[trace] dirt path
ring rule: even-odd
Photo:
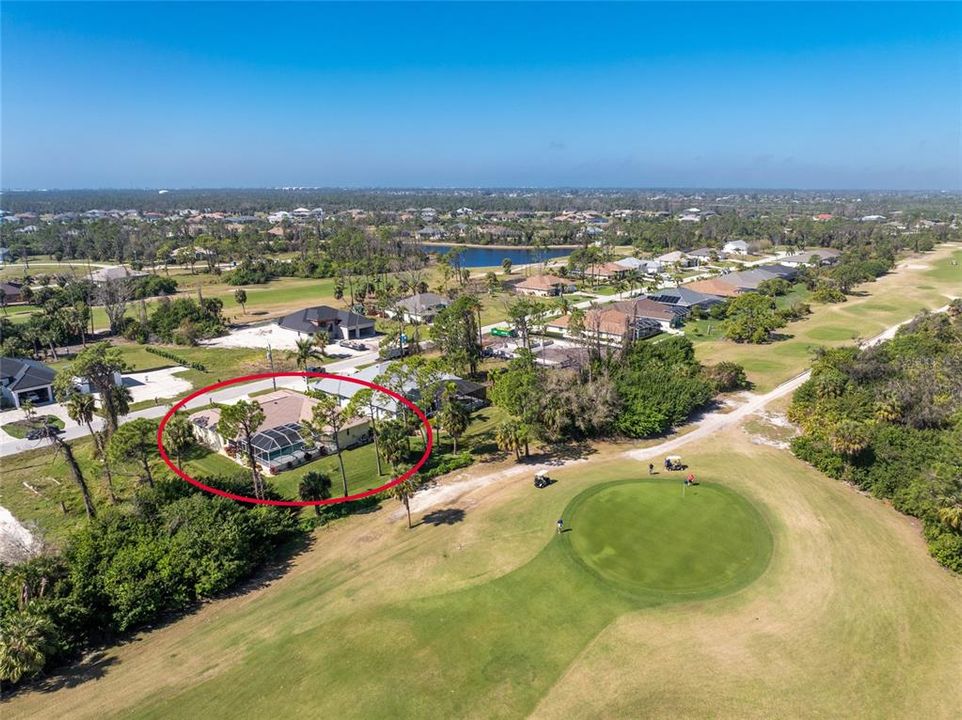
[[[734,410],[718,411],[706,414],[694,422],[695,429],[652,446],[624,451],[622,457],[633,460],[648,462],[674,452],[691,443],[703,441],[724,429],[739,424],[771,403],[793,392],[809,378],[811,371],[807,370],[801,374],[786,381],[767,393],[759,395],[746,392],[737,397],[743,400]],[[520,464],[479,475],[470,471],[456,475],[447,482],[426,489],[416,494],[411,501],[411,513],[422,512],[454,501],[473,491],[493,483],[502,482],[522,476],[533,477],[536,472],[566,468],[578,463],[586,462],[589,457],[536,464]],[[890,327],[864,343],[865,346],[871,346],[892,338],[900,327],[908,323],[911,319]],[[399,510],[391,514],[390,519],[395,520],[402,516],[404,510]],[[949,307],[945,305],[933,312],[945,312]]]

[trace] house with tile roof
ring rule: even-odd
[[[52,386],[56,373],[52,368],[38,361],[20,358],[2,357],[0,361],[0,399],[3,405],[20,408],[25,401],[29,401],[36,405],[51,403],[55,400]]]

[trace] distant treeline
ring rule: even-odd
[[[747,207],[786,212],[840,212],[847,208],[860,215],[880,211],[913,207],[935,212],[943,211],[958,212],[962,198],[957,194],[933,192],[864,192],[727,189],[471,189],[456,190],[408,189],[318,189],[286,190],[266,189],[192,189],[170,190],[162,194],[155,190],[98,190],[4,191],[0,197],[0,207],[7,212],[75,212],[93,209],[135,209],[145,212],[167,212],[184,208],[220,211],[241,214],[307,207],[321,207],[329,213],[354,208],[395,211],[411,208],[433,207],[441,211],[452,211],[464,206],[477,210],[531,210],[560,211],[564,209],[597,210],[624,208],[675,212],[696,204],[700,209]]]

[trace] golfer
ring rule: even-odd
[[[649,468],[649,475],[653,475],[654,473],[654,465],[653,463],[649,463],[648,470]]]
[[[560,534],[563,532],[564,523],[562,518],[559,518],[556,524],[557,529],[557,533]]]

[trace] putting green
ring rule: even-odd
[[[716,596],[743,587],[760,575],[767,565],[772,551],[772,536],[762,515],[742,496],[722,486],[710,483],[684,488],[680,475],[672,480],[639,480],[610,483],[592,488],[573,499],[564,515],[568,529],[563,535],[564,543],[576,558],[589,572],[619,590],[646,597],[659,596],[665,599],[687,599]]]

